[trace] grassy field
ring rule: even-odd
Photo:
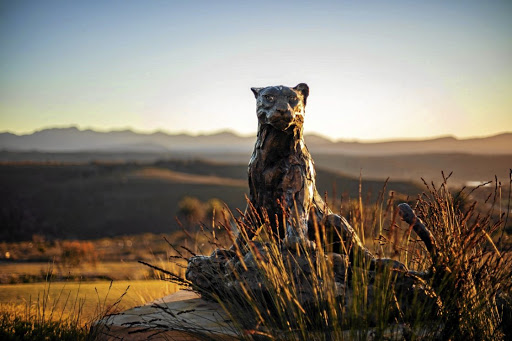
[[[0,285],[0,340],[7,340],[95,340],[99,329],[95,327],[95,322],[109,315],[146,303],[174,292],[179,288],[177,286],[160,280],[151,281],[128,281],[81,283],[48,282],[44,283],[5,285]]]
[[[108,238],[104,237],[87,240],[59,239],[46,239],[42,236],[37,235],[30,239],[23,241],[16,241],[12,242],[4,241],[0,242],[0,259],[4,261],[24,261],[49,263],[62,261],[62,256],[70,256],[69,254],[63,255],[64,251],[70,253],[71,249],[78,249],[77,251],[84,251],[89,256],[92,254],[96,257],[82,257],[82,260],[90,262],[94,261],[111,262],[131,262],[141,260],[149,260],[166,259],[170,249],[166,239],[172,243],[186,243],[190,238],[187,234],[180,230],[169,234],[154,234],[148,233],[133,235],[125,235]],[[79,248],[87,248],[83,250]]]
[[[177,291],[178,287],[174,284],[161,280],[132,280],[128,281],[113,281],[110,289],[110,282],[106,281],[88,282],[81,283],[75,282],[34,283],[9,285],[0,285],[0,307],[23,311],[27,304],[36,305],[49,290],[48,306],[55,311],[55,317],[62,313],[66,314],[75,313],[72,306],[80,304],[82,317],[85,322],[97,316],[101,307],[112,305],[126,292],[116,309],[121,311],[135,306],[139,306]]]
[[[12,251],[15,256],[23,256],[25,260],[0,262],[0,278],[4,284],[0,284],[0,339],[55,340],[89,340],[92,323],[107,315],[145,304],[180,290],[178,285],[161,279],[163,275],[135,261],[99,261],[94,256],[104,248],[112,250],[106,255],[111,258],[135,258],[139,256],[153,264],[183,276],[184,269],[168,261],[170,246],[159,235],[128,236],[87,241],[68,241],[48,242],[42,241],[11,243],[2,242],[2,247]],[[50,254],[58,254],[59,249],[62,255],[52,263],[31,261],[31,257],[38,257],[39,252],[33,249],[43,249]],[[71,250],[65,245],[73,245],[89,254],[75,254],[81,257],[78,263],[66,261],[62,256]],[[139,252],[134,251],[133,244],[140,248]],[[100,280],[102,278],[114,279],[112,281]]]
[[[98,316],[140,305],[178,290],[178,286],[159,280],[140,280],[136,278],[151,278],[159,275],[133,261],[138,258],[147,260],[151,263],[183,275],[183,269],[168,262],[169,256],[176,254],[163,238],[168,238],[175,246],[186,245],[199,254],[210,255],[213,243],[199,233],[190,236],[182,232],[164,235],[130,235],[90,240],[37,240],[18,242],[0,242],[0,251],[4,256],[9,251],[18,261],[0,262],[0,274],[7,276],[17,274],[21,277],[32,274],[40,279],[49,271],[45,262],[34,262],[38,257],[54,255],[57,260],[52,273],[61,277],[68,271],[73,280],[64,282],[55,280],[39,283],[20,283],[0,286],[0,321],[5,315],[12,321],[14,316],[23,316],[21,322],[9,322],[6,329],[22,326],[43,310],[46,317],[41,319],[43,328],[42,336],[47,335],[49,329],[59,333],[66,330],[65,323],[53,327],[47,323],[52,319],[62,320],[68,316],[75,321],[79,316],[83,328],[76,325],[72,328],[73,340],[88,332],[88,323]],[[452,318],[450,323],[457,330],[448,330],[445,335],[488,335],[485,331],[490,322],[494,328],[500,328],[501,320],[487,311],[494,312],[495,306],[473,307],[462,315],[463,324],[452,319],[466,306],[458,303],[472,301],[493,302],[502,288],[510,288],[510,277],[503,277],[509,272],[508,235],[494,245],[490,240],[491,236],[496,241],[500,235],[500,229],[495,230],[495,221],[490,211],[488,218],[480,218],[468,201],[464,204],[454,199],[444,185],[441,193],[449,198],[444,201],[423,204],[423,217],[430,218],[429,212],[439,206],[445,211],[433,215],[443,220],[427,222],[429,226],[436,226],[437,239],[445,244],[442,253],[452,258],[439,260],[448,263],[448,268],[453,269],[469,288],[483,288],[475,291],[483,296],[468,296],[462,293],[473,291],[457,289],[458,277],[440,285],[434,281],[429,284],[443,300],[443,315]],[[391,208],[384,204],[391,201],[390,193],[385,191],[377,204],[363,205],[363,197],[354,205],[349,202],[347,215],[359,235],[366,235],[366,245],[380,255],[409,261],[408,265],[414,268],[417,261],[413,255],[415,240],[410,238],[411,228],[403,223],[397,230]],[[367,330],[374,328],[372,306],[359,326],[343,319],[368,308],[363,301],[352,307],[354,311],[332,325],[328,320],[326,325],[317,328],[342,333],[345,326]],[[292,299],[286,303],[281,312],[265,317],[262,326],[271,330],[288,330],[280,324],[274,324],[274,316],[282,316],[288,322],[288,312],[297,310],[295,294],[290,293]],[[302,313],[291,318],[302,323],[288,331],[288,339],[294,339],[298,329],[305,335],[304,339],[311,339],[309,316]],[[84,250],[83,261],[76,264],[63,258],[70,246],[76,247],[77,251]],[[79,282],[79,278],[99,278],[103,276],[131,279],[113,281],[111,289],[109,281]],[[237,316],[230,317],[242,324],[246,319],[247,307],[243,306],[240,310],[229,310]],[[483,261],[487,255],[502,252],[504,266],[500,268],[496,258],[487,264]],[[388,305],[384,317],[378,317],[383,331],[387,326]],[[344,309],[333,304],[329,304],[333,316]],[[462,258],[464,267],[470,267],[474,275],[466,276],[467,270],[458,267]],[[484,199],[493,197],[487,188],[481,188]],[[285,268],[276,270],[279,279],[284,279]],[[204,182],[207,174],[191,178],[198,182]],[[469,211],[470,215],[457,211],[456,216],[452,217],[455,208]],[[103,256],[108,261],[97,258],[86,258],[90,254]],[[289,284],[282,282],[276,289],[288,288]],[[488,269],[495,275],[480,277]],[[486,278],[484,282],[473,281],[473,277]],[[382,296],[389,293],[389,286],[385,286]],[[441,270],[447,266],[431,263]],[[462,223],[452,223],[450,219],[460,219]],[[183,248],[184,259],[190,255]],[[490,202],[483,201],[485,211]],[[319,333],[319,339],[325,339],[324,333]],[[504,227],[504,223],[499,221],[497,227]],[[421,320],[413,316],[414,324]],[[429,195],[439,195],[436,190]],[[122,295],[121,303],[115,305]],[[419,323],[414,328],[423,328]],[[417,306],[414,311],[422,312]],[[280,294],[274,300],[282,299]],[[53,339],[63,339],[59,336]]]
[[[128,262],[100,262],[95,265],[87,264],[74,267],[59,267],[56,265],[53,271],[55,276],[72,278],[74,280],[126,280],[145,280],[154,278],[151,270],[137,262],[132,261]],[[38,282],[44,281],[50,265],[43,262],[0,262],[0,283],[7,284]]]

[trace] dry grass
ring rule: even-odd
[[[234,266],[231,280],[238,280],[238,285],[226,291],[222,288],[193,288],[206,296],[215,298],[239,328],[240,337],[248,339],[291,340],[357,339],[376,338],[501,340],[510,336],[511,310],[510,297],[512,285],[512,255],[503,239],[497,240],[505,224],[505,214],[496,216],[492,198],[499,199],[499,187],[477,210],[478,204],[461,205],[450,192],[445,179],[441,186],[427,185],[426,192],[415,201],[415,208],[437,241],[435,252],[429,253],[415,235],[411,226],[398,222],[393,196],[384,199],[384,189],[377,204],[368,207],[362,197],[350,207],[348,214],[351,223],[367,245],[371,245],[378,254],[401,260],[412,270],[425,271],[423,278],[414,279],[417,291],[412,298],[404,301],[400,291],[405,279],[401,274],[387,270],[375,273],[355,254],[349,274],[340,285],[335,283],[332,258],[328,250],[321,248],[314,250],[304,247],[298,249],[309,265],[297,271],[297,254],[284,252],[277,245],[261,235],[252,240],[242,233],[250,250],[251,266],[255,267],[267,292],[255,290],[244,279],[247,255],[243,260],[239,251],[239,266]],[[307,307],[301,304],[301,285],[309,286],[315,294]],[[209,242],[212,248],[231,245],[221,241],[215,228],[207,229],[210,234]],[[243,233],[249,227],[239,219],[238,226]],[[317,245],[326,245],[325,241],[317,231]],[[188,282],[171,274],[171,279],[179,283]],[[263,220],[261,231],[267,230],[268,221]]]
[[[37,297],[42,295],[49,290],[49,299],[53,305],[55,302],[57,311],[64,312],[65,317],[74,312],[65,309],[65,300],[60,299],[57,303],[57,296],[62,295],[73,297],[78,296],[79,301],[83,302],[81,314],[87,319],[94,317],[98,302],[98,298],[103,299],[109,291],[110,282],[104,281],[96,282],[53,282],[49,288],[47,282],[38,283],[7,285],[0,285],[0,310],[4,310],[13,307],[17,310],[23,310],[27,304],[31,304],[37,301]],[[105,303],[108,305],[112,304],[127,290],[126,294],[118,307],[119,309],[124,310],[136,306],[141,305],[179,290],[175,284],[159,280],[140,280],[138,281],[114,281],[110,289],[110,293]]]
[[[78,282],[74,281],[62,282],[52,282],[53,275],[51,265],[47,271],[46,282],[22,284],[0,285],[0,340],[83,340],[94,339],[97,329],[93,328],[94,322],[107,315],[145,304],[179,290],[176,284],[159,280],[149,280]],[[172,265],[166,261],[159,261],[163,267],[181,274],[183,269]],[[119,269],[119,264],[115,264],[110,270]],[[153,273],[151,278],[160,278],[159,274]],[[120,266],[123,271],[128,270]],[[149,273],[146,267],[145,273]]]
[[[87,300],[79,288],[73,292],[65,289],[64,287],[56,289],[52,287],[52,282],[47,282],[42,290],[34,297],[30,296],[28,300],[22,304],[11,303],[1,306],[0,315],[0,339],[5,340],[93,340],[96,332],[92,323],[99,318],[118,311],[118,304],[126,292],[126,290],[111,304],[111,296],[112,282],[108,287],[105,296],[101,297],[95,288],[96,298],[96,303],[94,311],[91,316],[84,315],[84,307]]]

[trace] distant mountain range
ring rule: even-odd
[[[103,132],[91,130],[80,130],[75,127],[68,128],[53,128],[41,130],[28,135],[18,135],[6,132],[0,134],[0,150],[9,151],[73,152],[140,152],[163,153],[181,152],[206,153],[210,152],[221,153],[251,153],[256,137],[245,137],[229,132],[224,132],[206,135],[170,134],[158,132],[148,134],[144,133],[137,133],[130,130]],[[512,133],[504,133],[498,135],[480,138],[460,139],[452,137],[446,137],[424,140],[420,140],[377,142],[357,142],[333,141],[317,135],[307,135],[305,139],[309,149],[314,153],[376,156],[404,154],[456,153],[498,155],[512,154]]]

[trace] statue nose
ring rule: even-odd
[[[276,109],[277,112],[283,115],[288,114],[290,110],[289,109],[287,104],[281,104],[277,106]]]

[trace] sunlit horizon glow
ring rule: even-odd
[[[257,130],[245,133],[227,128],[223,128],[214,130],[194,131],[195,132],[183,130],[171,131],[163,129],[143,130],[131,127],[130,126],[109,128],[97,128],[89,126],[69,125],[58,125],[54,126],[47,126],[23,132],[18,132],[6,130],[0,131],[0,133],[11,133],[20,136],[33,134],[44,130],[59,129],[77,129],[80,131],[93,131],[103,133],[130,131],[138,134],[149,135],[159,133],[170,135],[187,135],[191,136],[212,135],[225,133],[229,133],[246,138],[251,138],[256,136]],[[467,136],[445,135],[406,137],[392,137],[364,139],[356,138],[335,138],[326,135],[320,132],[312,131],[306,131],[306,136],[317,136],[333,142],[377,143],[386,142],[413,141],[419,141],[432,140],[446,138],[454,138],[460,140],[486,138],[506,134],[512,134],[512,130],[496,132],[488,135],[473,135]]]
[[[335,140],[375,141],[453,136],[460,138],[491,136],[512,130],[512,3],[505,1],[470,1],[458,4],[439,1],[423,2],[398,1],[391,3],[376,1],[355,4],[318,1],[314,4],[299,1],[274,3],[265,1],[245,5],[238,2],[121,2],[73,2],[57,1],[33,2],[16,1],[0,3],[0,131],[24,134],[50,127],[72,126],[103,131],[128,129],[146,133],[156,132],[201,134],[229,130],[245,136],[255,134],[257,127],[254,99],[249,87],[307,83],[311,89],[306,110],[305,133],[325,136]]]

